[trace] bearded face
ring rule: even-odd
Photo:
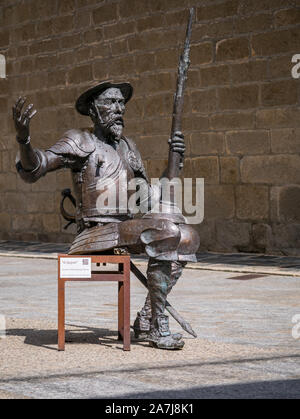
[[[94,110],[97,123],[100,125],[106,135],[111,137],[115,140],[119,140],[121,138],[124,126],[123,117],[125,110],[125,99],[119,88],[109,88],[100,94],[94,101]]]

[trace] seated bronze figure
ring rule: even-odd
[[[135,337],[143,337],[149,341],[152,346],[164,349],[181,349],[184,344],[181,334],[170,334],[168,317],[164,314],[167,296],[181,275],[183,268],[187,261],[195,261],[195,253],[199,246],[199,237],[195,230],[185,223],[185,218],[179,213],[157,213],[147,212],[141,216],[117,211],[110,213],[100,209],[97,200],[105,188],[100,181],[109,179],[110,185],[119,185],[122,173],[126,173],[128,182],[134,178],[143,178],[149,186],[149,194],[151,189],[141,157],[134,142],[123,135],[125,105],[130,99],[133,93],[133,87],[128,83],[102,82],[89,89],[77,99],[76,108],[79,113],[90,117],[94,125],[94,131],[71,130],[65,133],[57,143],[45,151],[32,148],[29,129],[30,121],[36,113],[32,104],[23,111],[26,98],[19,98],[12,110],[20,151],[16,166],[19,174],[25,182],[34,182],[49,172],[63,168],[70,168],[72,175],[74,192],[76,197],[76,220],[78,233],[70,249],[69,254],[86,254],[106,252],[115,248],[124,248],[133,253],[146,253],[149,257],[147,276],[149,292],[144,305],[134,323]],[[185,150],[184,139],[181,132],[176,132],[169,142],[170,150],[180,154],[182,158]]]

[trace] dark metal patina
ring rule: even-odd
[[[181,214],[149,213],[136,217],[128,211],[124,213],[120,211],[108,212],[106,207],[102,212],[96,201],[106,188],[115,186],[118,192],[122,174],[126,173],[128,183],[133,178],[143,178],[148,185],[147,200],[152,193],[141,157],[134,142],[122,134],[125,105],[134,92],[130,83],[121,83],[103,82],[95,85],[81,95],[76,102],[76,108],[79,113],[90,116],[94,124],[94,131],[71,130],[65,133],[57,143],[45,151],[32,148],[29,133],[29,123],[36,112],[31,104],[22,112],[26,99],[20,97],[13,108],[13,114],[20,151],[16,166],[19,174],[25,182],[33,183],[49,172],[67,167],[71,170],[76,201],[76,213],[75,218],[78,234],[71,246],[69,254],[92,254],[111,251],[115,249],[125,249],[131,253],[146,253],[149,257],[147,276],[148,295],[144,306],[137,316],[134,327],[136,337],[143,336],[155,347],[165,349],[181,349],[184,344],[181,334],[171,334],[168,325],[168,317],[164,314],[167,302],[167,296],[181,275],[184,265],[189,261],[196,261],[195,254],[199,246],[199,237],[195,230],[185,223],[185,219]],[[189,62],[188,57],[193,12],[191,12],[184,52],[181,57],[178,75],[178,87],[175,99],[168,168],[165,175],[170,179],[178,175],[182,166],[185,148],[183,136],[181,132],[181,116],[183,105],[183,91]],[[63,216],[71,223],[75,219],[65,212],[62,205]],[[70,197],[69,191],[64,191],[64,198]],[[193,329],[184,328],[194,335]],[[126,191],[128,200],[131,192]]]

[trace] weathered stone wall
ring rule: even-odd
[[[0,115],[1,133],[0,186],[1,190],[0,213],[1,239],[15,239],[64,241],[72,238],[63,228],[64,223],[59,214],[60,191],[71,184],[68,171],[53,173],[33,185],[24,184],[16,175],[14,161],[17,148],[10,114],[13,101],[22,93],[39,109],[32,123],[32,143],[43,148],[53,144],[68,128],[89,126],[89,121],[74,112],[74,100],[93,80],[126,79],[133,83],[135,94],[128,106],[125,131],[138,143],[150,176],[160,176],[166,161],[178,59],[184,38],[188,6],[197,5],[197,14],[192,37],[191,64],[185,102],[184,125],[187,147],[185,177],[205,177],[205,220],[199,227],[203,249],[219,251],[250,251],[300,253],[300,134],[299,81],[291,77],[292,55],[300,52],[300,4],[298,0],[78,0],[0,0],[0,51],[7,59],[7,79],[0,80]]]

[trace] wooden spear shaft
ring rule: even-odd
[[[181,131],[182,125],[182,117],[184,101],[184,93],[185,83],[187,79],[187,74],[190,63],[189,57],[190,49],[190,42],[192,30],[192,25],[195,11],[194,8],[191,8],[187,27],[184,48],[183,52],[180,57],[178,69],[177,84],[177,88],[174,99],[173,112],[171,132],[171,140],[174,136],[175,132]],[[171,150],[170,147],[169,153],[167,174],[169,179],[173,179],[174,177],[178,177],[180,168],[182,165],[181,157],[179,153]]]

